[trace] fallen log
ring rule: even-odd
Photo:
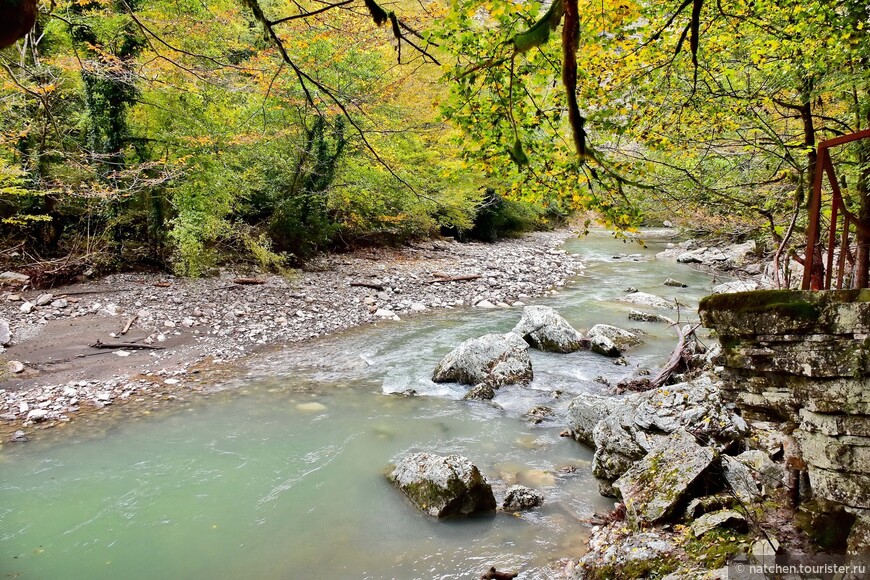
[[[104,349],[130,349],[153,350],[161,350],[165,347],[145,344],[129,343],[117,342],[119,343],[104,343],[98,339],[96,343],[89,345],[91,348]]]
[[[233,282],[234,284],[243,285],[261,285],[266,283],[266,280],[255,278],[240,277],[234,279]]]
[[[382,291],[385,289],[383,285],[378,284],[363,282],[350,282],[350,287],[363,287],[371,289],[378,291]]]
[[[433,275],[438,276],[438,277],[428,281],[429,284],[440,283],[456,282],[461,281],[468,281],[478,279],[482,277],[481,275],[477,274],[470,275],[452,276],[442,276],[437,273]]]

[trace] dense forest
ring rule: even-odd
[[[754,0],[655,2],[625,0],[487,1],[473,0],[376,3],[372,0],[217,0],[206,2],[151,0],[63,0],[40,6],[33,30],[0,53],[0,234],[3,263],[66,275],[139,266],[203,276],[227,260],[278,270],[298,264],[319,250],[395,242],[436,233],[486,240],[560,222],[573,215],[592,216],[618,231],[669,221],[697,232],[756,238],[787,248],[800,245],[792,234],[803,229],[817,142],[870,126],[869,6],[857,1]],[[836,160],[849,207],[859,218],[869,219],[870,148],[860,142],[840,150]],[[17,1],[7,1],[4,10],[19,10]]]

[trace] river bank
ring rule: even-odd
[[[565,231],[532,233],[519,239],[487,244],[435,240],[395,249],[366,249],[347,254],[326,255],[290,278],[257,275],[255,284],[231,271],[214,278],[191,280],[160,274],[122,274],[50,290],[7,290],[0,294],[0,321],[7,321],[11,336],[9,346],[0,352],[0,437],[4,440],[22,440],[40,430],[63,424],[86,415],[110,413],[121,407],[148,408],[168,404],[187,395],[209,389],[234,372],[241,359],[277,346],[308,340],[363,324],[386,324],[403,317],[450,308],[521,308],[525,299],[555,291],[584,268],[577,258],[558,248],[576,232]]]

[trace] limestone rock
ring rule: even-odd
[[[643,343],[642,339],[635,334],[615,326],[604,324],[596,324],[587,332],[587,337],[592,341],[599,337],[607,338],[618,350],[623,351],[631,347]]]
[[[531,382],[533,376],[531,363],[526,342],[515,332],[505,334],[489,334],[465,341],[443,358],[435,369],[432,380],[437,383],[444,382],[455,382],[472,385],[486,383],[496,387],[508,384]]]
[[[675,303],[651,294],[642,292],[633,292],[620,297],[616,299],[618,301],[643,306],[661,309],[667,309],[671,310],[676,309]]]
[[[495,394],[493,387],[486,383],[480,383],[471,388],[463,397],[464,400],[490,400],[494,398]]]
[[[747,526],[746,518],[741,514],[732,510],[722,510],[705,514],[692,522],[691,527],[693,533],[695,537],[699,537],[716,528],[721,527],[727,527],[739,531],[745,531]]]
[[[757,485],[749,468],[737,459],[726,455],[722,455],[721,460],[722,474],[725,480],[738,499],[745,504],[749,504],[760,499],[760,494]]]
[[[673,514],[691,484],[695,482],[707,469],[715,459],[715,452],[710,448],[699,445],[693,436],[681,428],[669,436],[667,440],[658,446],[632,467],[616,481],[615,485],[621,492],[629,520],[640,526],[655,524],[665,520]]]
[[[458,455],[441,456],[427,453],[414,453],[402,458],[387,477],[406,494],[419,509],[433,516],[441,518],[453,516],[461,516],[494,511],[497,505],[490,484],[469,459]]]
[[[589,338],[590,349],[591,351],[601,355],[613,358],[619,358],[622,354],[619,348],[608,338],[600,335]]]
[[[785,475],[785,470],[782,465],[775,463],[765,452],[758,450],[749,450],[738,455],[736,459],[748,467],[753,474],[756,481],[771,490],[782,486]]]
[[[847,539],[847,554],[852,555],[861,555],[866,557],[870,552],[870,519],[859,517],[854,523]]]
[[[521,319],[512,332],[522,336],[531,346],[545,351],[567,353],[576,351],[582,348],[582,334],[576,330],[551,307],[535,305],[524,307]]]
[[[651,391],[632,394],[620,399],[612,398],[607,402],[584,395],[573,400],[570,407],[568,428],[575,432],[575,438],[581,441],[588,438],[588,424],[598,416],[600,421],[592,428],[592,439],[596,449],[593,461],[593,473],[596,477],[611,481],[619,477],[636,461],[678,429],[685,428],[711,441],[712,446],[722,447],[745,436],[749,425],[723,401],[718,388],[710,382],[700,379],[695,383],[684,383],[662,387]],[[607,406],[599,410],[594,407],[600,403]]]
[[[672,278],[667,278],[664,282],[663,284],[667,286],[685,288],[687,287],[687,285],[679,281]]]
[[[543,504],[544,500],[544,495],[539,491],[520,485],[512,485],[507,491],[501,508],[506,511],[518,511],[530,509],[537,507]]]
[[[580,575],[571,578],[621,578],[660,577],[649,573],[660,569],[664,560],[678,551],[678,547],[667,535],[663,535],[656,531],[649,531],[626,533],[621,523],[616,525],[604,526],[593,532],[589,542],[590,550],[579,560]]]
[[[567,415],[567,426],[575,440],[589,446],[594,445],[592,432],[599,421],[610,415],[613,410],[621,408],[622,402],[614,397],[601,396],[592,394],[587,394],[574,398],[569,404]]]

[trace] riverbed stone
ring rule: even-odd
[[[473,385],[484,383],[497,387],[508,384],[526,384],[532,380],[533,376],[531,360],[528,353],[528,345],[518,334],[510,332],[505,334],[489,334],[476,338],[467,340],[442,358],[435,370],[432,379],[435,383],[450,382]]]
[[[403,491],[420,510],[439,518],[470,515],[490,512],[496,509],[496,502],[490,485],[474,464],[467,458],[457,455],[442,456],[428,453],[413,453],[402,458],[389,473],[388,478]]]
[[[54,299],[53,294],[49,293],[44,293],[39,295],[38,295],[34,302],[36,306],[43,306],[51,303]]]
[[[0,346],[9,346],[12,341],[12,333],[8,321],[0,318]]]
[[[0,273],[0,285],[5,283],[23,285],[28,283],[30,279],[29,275],[21,274],[16,272],[10,271],[7,271]]]
[[[518,324],[514,327],[513,332],[521,336],[532,346],[544,351],[566,353],[575,352],[583,347],[582,334],[575,329],[554,309],[548,306],[534,305],[524,307],[522,316]]]
[[[676,304],[658,296],[643,292],[632,292],[616,298],[617,301],[624,302],[636,305],[660,309],[672,310],[676,309]]]
[[[599,337],[603,337],[609,340],[618,350],[623,351],[631,347],[643,343],[642,338],[633,333],[615,326],[604,324],[595,324],[587,333],[587,337],[592,341]]]
[[[682,429],[671,434],[667,439],[640,460],[616,481],[614,485],[619,489],[625,504],[629,521],[636,526],[644,526],[659,523],[673,515],[689,488],[712,464],[716,456],[711,448],[699,445],[694,436]]]
[[[544,494],[537,490],[520,485],[512,485],[507,491],[504,499],[502,503],[502,509],[506,511],[519,511],[526,510],[538,507],[544,503]]]

